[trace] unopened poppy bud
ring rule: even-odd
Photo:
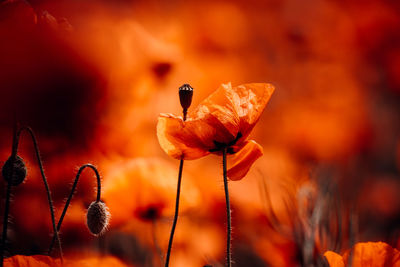
[[[108,226],[109,222],[110,214],[106,205],[102,202],[98,201],[99,202],[95,201],[90,204],[90,205],[87,211],[87,226],[89,230],[93,235],[97,236],[103,234],[106,230]]]
[[[192,100],[193,92],[193,88],[188,84],[184,84],[179,88],[179,92],[180,102],[183,109],[186,110],[190,107]]]
[[[17,155],[15,157],[11,156],[8,159],[5,163],[2,169],[2,173],[3,177],[7,182],[13,186],[17,186],[22,183],[25,179],[27,172],[27,170],[22,158]]]

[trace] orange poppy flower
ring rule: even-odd
[[[348,251],[342,256],[338,254],[331,251],[327,251],[324,255],[328,262],[331,267],[342,267],[346,266],[361,267],[363,266],[380,267],[388,266],[393,267],[400,267],[400,251],[383,242],[367,242],[363,243],[358,243],[354,246],[352,250]]]
[[[228,170],[228,177],[232,180],[239,180],[244,177],[252,165],[263,153],[262,147],[254,141],[247,139],[251,131],[259,119],[274,90],[272,85],[264,83],[254,83],[241,85],[234,87],[230,84],[224,84],[207,98],[201,102],[199,106],[188,114],[188,119],[184,122],[181,117],[170,114],[160,114],[157,126],[157,134],[159,142],[163,150],[169,155],[177,159],[182,159],[190,160],[197,159],[212,153],[220,154],[223,148],[227,148],[228,154],[233,154],[232,164]]]

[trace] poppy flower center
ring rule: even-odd
[[[233,148],[233,147],[239,139],[243,136],[241,132],[238,132],[238,133],[234,140],[228,143],[224,143],[220,142],[214,140],[213,142],[215,146],[215,148],[209,150],[209,152],[214,152],[221,151],[225,148],[227,148],[227,153],[230,154],[234,154],[235,152]]]

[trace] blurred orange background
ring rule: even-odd
[[[326,250],[343,252],[359,241],[383,241],[399,249],[400,188],[400,2],[390,0],[222,1],[93,1],[8,0],[0,2],[0,160],[4,163],[10,154],[14,111],[21,125],[30,125],[37,135],[58,218],[78,167],[88,161],[98,166],[103,182],[102,199],[106,202],[112,215],[108,233],[98,239],[89,235],[85,225],[85,211],[96,195],[93,175],[88,170],[84,172],[61,230],[63,247],[67,255],[98,252],[113,255],[134,266],[159,266],[166,249],[173,215],[179,162],[170,158],[159,147],[156,135],[157,116],[163,112],[181,114],[177,88],[187,82],[194,88],[193,108],[223,83],[230,82],[234,85],[252,82],[270,82],[277,88],[251,136],[264,147],[264,154],[243,180],[230,183],[233,218],[233,257],[237,266],[297,266],[309,260],[317,262]],[[185,162],[180,215],[171,260],[171,266],[223,266],[225,246],[225,205],[223,191],[221,157],[209,156],[198,160]],[[28,177],[25,183],[14,189],[8,238],[8,255],[45,253],[50,241],[51,223],[45,195],[29,138],[23,134],[19,152],[28,165]],[[5,196],[5,183],[1,180],[1,197]],[[0,204],[0,215],[5,207]]]

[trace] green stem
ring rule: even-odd
[[[169,266],[169,262],[172,246],[174,234],[178,218],[179,210],[179,205],[181,186],[182,175],[183,169],[183,165],[184,161],[183,156],[180,162],[177,187],[176,201],[174,218],[171,231],[170,236],[168,247],[165,264],[165,267],[167,267]]]
[[[228,187],[227,172],[227,158],[226,160],[227,154],[227,148],[223,148],[223,175],[224,181],[225,199],[226,203],[227,221],[227,236],[226,251],[227,257],[226,255],[227,265],[229,267],[231,267],[231,213],[229,195]]]
[[[80,167],[80,168],[74,180],[74,182],[69,196],[67,200],[59,220],[57,226],[57,231],[59,231],[61,227],[64,218],[66,214],[68,208],[73,196],[82,171],[86,168],[91,168],[95,173],[97,180],[97,193],[96,202],[99,202],[101,197],[101,182],[100,175],[96,167],[91,164],[85,164]],[[50,254],[53,248],[54,243],[56,236],[53,236],[53,238],[50,245],[48,253]]]

